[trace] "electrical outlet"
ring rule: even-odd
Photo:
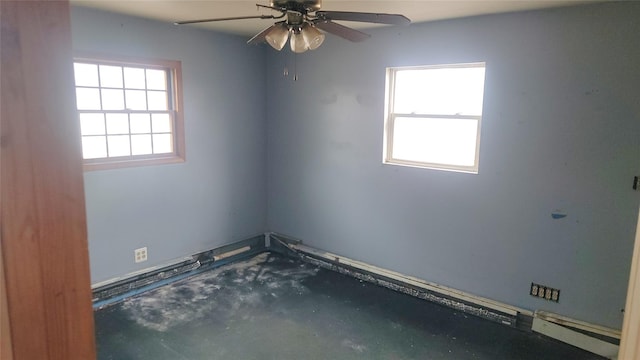
[[[543,285],[538,284],[534,283],[531,283],[530,291],[530,295],[542,299],[555,302],[559,302],[560,290]]]
[[[134,252],[134,258],[136,263],[147,261],[147,247],[142,247],[144,248],[135,249]]]

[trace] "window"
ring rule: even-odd
[[[482,115],[485,69],[485,63],[393,68],[387,68],[384,163],[444,170],[478,173],[480,129]]]
[[[75,59],[74,65],[77,108],[81,131],[82,148],[85,170],[92,170],[177,162],[184,161],[184,142],[181,87],[181,63],[177,61],[84,57]]]

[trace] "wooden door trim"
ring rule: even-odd
[[[8,309],[1,326],[7,326],[14,360],[46,359],[75,360],[95,359],[95,341],[91,295],[79,123],[76,116],[69,5],[68,1],[0,1],[0,64],[2,73],[0,87],[0,199],[0,242]]]

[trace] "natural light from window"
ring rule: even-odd
[[[175,85],[179,71],[179,62],[167,62],[170,66],[158,65],[147,66],[140,64],[129,64],[125,62],[92,60],[76,60],[74,66],[77,106],[81,132],[83,156],[86,164],[92,164],[96,161],[118,163],[134,160],[139,164],[139,160],[152,159],[167,159],[167,156],[179,155],[176,150],[175,137],[182,134],[176,133],[176,124],[180,125],[181,115],[176,111],[177,95]]]
[[[481,121],[484,90],[485,68],[484,63],[398,68],[387,68],[387,109],[385,133],[385,153],[384,162],[392,164],[476,173],[478,169],[480,125]]]

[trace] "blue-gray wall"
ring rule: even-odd
[[[75,50],[179,60],[183,67],[187,163],[91,172],[85,174],[92,279],[95,283],[270,230],[300,238],[312,246],[521,307],[546,310],[613,327],[621,324],[640,193],[631,191],[632,176],[640,174],[639,65],[640,4],[630,2],[471,18],[372,30],[373,38],[357,45],[329,35],[320,49],[294,57],[290,53],[246,46],[244,38],[75,7],[71,16]],[[382,165],[382,143],[385,67],[395,66],[471,62],[487,62],[486,87],[479,174],[475,175]],[[541,301],[527,295],[532,280],[562,289],[560,304]],[[133,261],[133,248],[149,247],[149,262],[135,265]],[[553,220],[550,214],[558,209],[567,213],[566,219]],[[296,66],[299,80],[291,81]],[[291,76],[282,76],[285,65]]]
[[[286,63],[292,73],[294,60],[291,54],[269,52],[267,69],[268,105],[268,227],[272,230],[305,240],[308,245],[528,309],[544,309],[587,321],[617,328],[621,326],[640,193],[631,190],[633,175],[640,175],[640,45],[640,3],[621,3],[479,17],[373,30],[371,39],[356,45],[329,35],[320,49],[297,56],[298,82],[282,75]],[[382,155],[385,67],[394,66],[473,62],[486,61],[486,88],[478,175],[382,165]],[[528,296],[531,281],[562,289],[558,305]],[[552,211],[563,210],[568,217],[553,221]]]
[[[264,77],[265,48],[247,46],[243,37],[218,34],[189,27],[177,27],[170,24],[75,7],[72,11],[72,34],[74,50],[182,61],[183,74],[186,150],[186,162],[180,164],[86,172],[85,181],[92,279],[94,283],[186,256],[266,231],[266,161]],[[133,262],[133,249],[148,246],[149,261],[138,264]]]

